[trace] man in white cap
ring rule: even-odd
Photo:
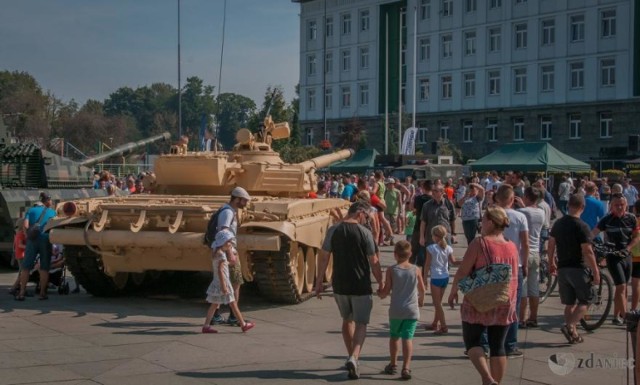
[[[235,187],[231,192],[230,201],[221,207],[218,216],[216,231],[227,229],[233,233],[237,238],[237,211],[246,207],[251,198],[247,191],[241,187]],[[239,304],[240,292],[240,286],[244,283],[242,275],[242,271],[239,258],[236,258],[236,262],[229,265],[230,278],[233,288],[236,301]],[[225,323],[224,318],[217,310],[213,318],[213,323]],[[231,310],[227,323],[235,325],[238,321]],[[233,252],[237,253],[234,242],[234,248]]]

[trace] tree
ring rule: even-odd
[[[49,99],[43,92],[41,88],[33,76],[25,72],[18,72],[0,71],[0,112],[3,114],[5,123],[8,127],[10,132],[13,132],[20,140],[33,139],[38,139],[39,142],[45,141],[51,136],[51,128],[47,114]]]
[[[253,100],[244,96],[233,93],[224,93],[219,95],[217,102],[217,113],[218,137],[224,148],[231,148],[235,143],[235,137],[236,133],[240,128],[247,127],[250,119],[256,112],[256,106]]]
[[[366,133],[364,125],[359,119],[355,118],[349,120],[343,128],[339,136],[337,145],[342,148],[351,148],[357,151],[358,149],[366,147]]]
[[[203,81],[197,77],[189,77],[186,84],[183,89],[182,94],[182,129],[183,133],[193,138],[199,138],[199,130],[203,116],[206,118],[208,123],[211,115],[216,112],[215,105],[215,99],[213,95],[214,86],[205,86]],[[174,100],[176,113],[178,110],[178,100],[176,95]]]

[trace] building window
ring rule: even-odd
[[[570,70],[570,89],[580,89],[584,87],[584,62],[573,62],[569,64]]]
[[[308,146],[312,146],[313,144],[313,129],[311,128],[307,128],[306,131],[306,145]]]
[[[515,0],[515,3],[518,4],[523,4],[527,2],[527,0]]]
[[[325,89],[325,109],[327,110],[331,110],[332,108],[332,88],[329,87]]]
[[[365,69],[369,68],[369,47],[361,47],[360,50],[360,69]]]
[[[421,79],[420,78],[419,83],[420,101],[427,101],[429,98],[430,89],[429,88],[429,79]]]
[[[583,14],[579,14],[581,15],[576,15],[570,16],[570,38],[572,42],[584,41],[585,33],[585,18]]]
[[[516,25],[515,26],[515,48],[518,49],[525,49],[527,46],[527,24],[518,24]]]
[[[500,51],[501,47],[501,31],[500,27],[496,27],[494,28],[490,28],[489,31],[489,52],[496,52]]]
[[[350,50],[343,50],[342,53],[342,70],[345,71],[349,71],[351,67],[351,61],[350,54]]]
[[[475,55],[476,51],[476,32],[474,31],[469,31],[464,33],[465,39],[465,43],[464,47],[465,51],[465,55],[469,56],[474,55]]]
[[[342,108],[350,108],[351,106],[351,90],[349,86],[344,86],[341,88],[342,100]]]
[[[545,92],[554,91],[554,65],[545,65],[541,67],[541,91]]]
[[[369,104],[369,88],[368,84],[362,84],[359,86],[360,102],[360,106],[368,106]]]
[[[452,79],[451,75],[443,75],[441,79],[442,95],[442,99],[450,99],[452,96]]]
[[[417,137],[416,143],[422,144],[427,143],[428,137],[428,129],[426,128],[418,128]]]
[[[475,90],[476,86],[475,81],[475,73],[465,73],[464,76],[465,97],[474,97],[475,95]]]
[[[477,0],[465,0],[465,12],[469,13],[471,12],[475,12],[477,9]]]
[[[342,29],[341,31],[342,35],[350,35],[351,33],[351,14],[343,14],[342,17]]]
[[[603,112],[601,113],[600,114],[600,138],[611,138],[612,136],[612,114],[609,112]]]
[[[334,28],[333,17],[328,17],[326,18],[325,27],[325,31],[326,37],[332,37],[334,33]]]
[[[307,92],[307,104],[308,110],[312,111],[315,110],[316,106],[316,93],[315,89],[308,89]]]
[[[425,61],[430,59],[430,38],[424,38],[420,39],[420,61]]]
[[[431,14],[431,1],[429,0],[421,0],[420,7],[420,14],[421,20],[425,20],[430,18]]]
[[[312,76],[316,75],[317,69],[317,63],[316,56],[317,55],[313,54],[307,57],[307,76]]]
[[[463,142],[468,143],[472,142],[473,140],[473,125],[472,121],[463,121],[462,128],[462,132]]]
[[[442,0],[442,16],[451,16],[453,13],[453,0]]]
[[[523,141],[524,139],[524,118],[522,117],[517,117],[513,119],[513,135],[514,141]]]
[[[333,72],[333,53],[331,52],[327,52],[325,56],[325,73],[329,74]]]
[[[552,19],[548,20],[542,20],[542,45],[553,45],[555,42],[555,20]]]
[[[543,140],[550,140],[552,135],[552,121],[551,117],[547,116],[542,116],[540,122],[541,120],[540,131],[540,139]]]
[[[604,87],[615,86],[615,59],[603,59],[600,64],[601,68],[601,85]]]
[[[312,20],[308,22],[308,40],[316,40],[317,36],[317,22],[314,20]]]
[[[449,138],[449,122],[447,121],[444,121],[440,122],[440,139],[444,142],[448,142]]]
[[[360,31],[364,32],[369,30],[370,28],[370,11],[368,10],[364,10],[360,12]]]
[[[487,118],[487,138],[489,142],[495,142],[498,140],[497,129],[498,131],[497,119],[493,118],[489,118],[488,120]]]
[[[601,12],[601,37],[604,38],[614,37],[616,34],[616,13],[615,8],[611,10],[605,10]]]
[[[499,95],[500,93],[500,70],[490,70],[492,71],[488,71],[489,96],[490,95]]]
[[[491,9],[500,8],[502,5],[502,0],[490,0],[489,3],[489,8]]]
[[[575,114],[570,114],[569,117],[569,139],[580,139],[581,137],[581,114],[577,113]]]
[[[515,85],[514,90],[515,93],[526,93],[527,91],[527,72],[526,68],[522,67],[524,68],[518,68],[514,69],[514,81]]]
[[[445,58],[450,58],[452,55],[452,35],[448,34],[449,35],[443,35],[441,39],[442,41],[442,57]]]

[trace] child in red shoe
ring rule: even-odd
[[[211,247],[213,251],[213,279],[207,290],[207,296],[206,300],[211,304],[207,313],[204,324],[202,328],[202,333],[217,333],[217,331],[210,326],[210,322],[215,312],[221,304],[227,304],[229,305],[241,326],[242,331],[245,332],[256,326],[251,322],[245,322],[236,302],[232,285],[230,279],[228,258],[237,258],[233,250],[233,242],[235,237],[231,231],[224,229],[217,233]]]

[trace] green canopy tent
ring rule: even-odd
[[[470,164],[472,171],[503,171],[516,170],[526,172],[587,172],[591,169],[590,165],[563,153],[548,143],[513,143],[504,145],[499,149],[492,153]]]
[[[354,154],[354,156],[349,159],[333,163],[329,167],[330,173],[342,173],[346,172],[361,173],[375,168],[375,160],[379,153],[376,149],[361,149]]]

